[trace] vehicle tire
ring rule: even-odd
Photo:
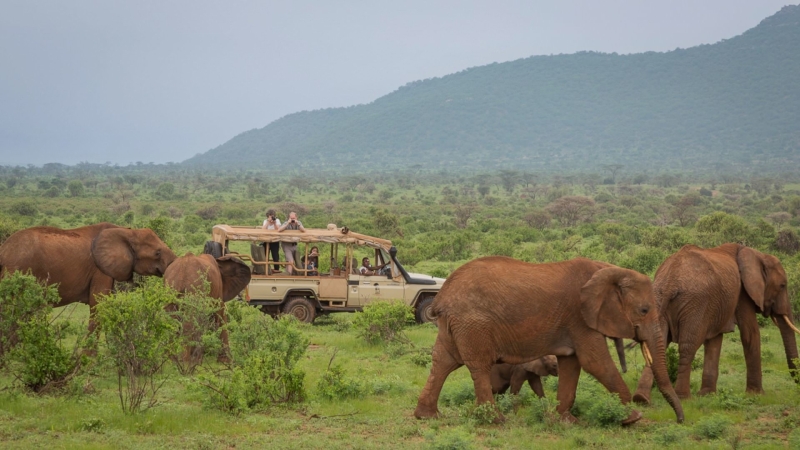
[[[309,323],[313,323],[316,316],[316,310],[311,301],[303,297],[291,297],[286,303],[282,309],[283,314],[292,315],[302,322]]]
[[[431,322],[436,324],[436,318],[431,308],[433,301],[435,297],[429,296],[420,300],[420,301],[417,305],[415,314],[416,318],[416,322],[421,324]]]

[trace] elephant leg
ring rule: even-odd
[[[476,364],[464,361],[470,371],[471,376],[473,380],[476,397],[476,402],[479,406],[483,404],[488,403],[495,407],[494,397],[492,393],[490,375],[492,363],[484,364]],[[501,423],[505,421],[503,414],[495,408],[496,412],[496,416],[493,423]]]
[[[535,394],[540,398],[546,397],[545,396],[541,380],[541,378],[539,375],[531,374],[528,378],[529,385]]]
[[[746,388],[745,392],[763,394],[760,340],[760,332],[756,316],[757,313],[755,305],[750,299],[740,299],[735,312],[739,329],[747,371]]]
[[[653,386],[654,376],[650,366],[645,366],[642,371],[642,373],[638,382],[637,389],[633,396],[633,401],[639,404],[649,405],[651,401],[650,396]]]
[[[701,343],[687,342],[679,342],[679,361],[678,372],[675,387],[675,391],[679,398],[684,399],[691,397],[690,380],[692,362]]]
[[[615,345],[622,373],[627,373],[627,367],[624,343],[622,338],[613,338]]]
[[[518,395],[520,391],[522,386],[527,378],[527,371],[523,370],[521,366],[517,366],[512,372],[510,383],[510,393],[514,395]]]
[[[215,319],[217,328],[221,328],[220,337],[222,343],[222,347],[217,359],[221,363],[230,363],[231,361],[228,332],[226,326],[228,322],[224,302],[221,302],[221,308],[217,311]]]
[[[90,311],[89,316],[88,332],[87,337],[99,338],[99,333],[96,315],[97,296],[102,295],[108,295],[112,290],[114,281],[111,277],[104,275],[96,275],[92,280],[90,284],[89,307]],[[96,356],[96,341],[93,341],[88,348],[84,349],[84,354],[88,356]]]
[[[424,387],[419,397],[417,406],[413,415],[419,419],[437,417],[440,415],[437,405],[439,396],[444,383],[449,374],[463,365],[457,361],[442,342],[442,338],[438,337],[432,351],[432,365],[430,374]]]
[[[631,400],[631,394],[621,375],[607,351],[605,353],[597,352],[591,352],[588,357],[581,360],[581,364],[584,370],[596,378],[609,392],[617,394],[623,404],[628,404]],[[634,423],[642,418],[642,414],[637,410],[632,410],[628,418],[622,421],[622,425],[628,425]]]
[[[697,395],[701,396],[716,392],[716,386],[719,374],[719,364],[723,335],[719,335],[707,340],[704,344],[704,365],[702,377],[701,388]]]
[[[578,359],[574,354],[570,356],[557,356],[559,372],[559,380],[557,394],[558,405],[557,410],[563,421],[574,422],[578,420],[569,412],[575,400],[577,386],[581,369]]]

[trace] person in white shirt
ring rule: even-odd
[[[276,216],[276,211],[273,209],[268,209],[266,213],[266,218],[263,223],[262,228],[268,230],[278,230],[281,225],[281,221]],[[273,261],[279,261],[279,242],[270,242],[268,249],[269,252]],[[280,265],[273,265],[274,272],[280,272]]]

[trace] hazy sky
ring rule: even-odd
[[[0,0],[0,165],[91,162],[96,163],[177,162],[220,145],[241,132],[262,127],[283,116],[298,111],[368,103],[411,81],[445,75],[471,67],[545,54],[571,53],[583,50],[625,53],[674,50],[737,36],[777,11],[790,0],[610,0],[444,1],[428,0],[310,1],[94,0]]]

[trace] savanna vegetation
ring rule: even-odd
[[[744,396],[745,368],[737,332],[725,336],[718,394],[684,401],[687,424],[675,425],[672,409],[656,394],[653,406],[641,409],[646,419],[629,428],[618,428],[615,418],[626,414],[625,407],[584,374],[575,408],[580,424],[561,424],[554,415],[556,378],[545,380],[546,400],[538,400],[526,386],[521,397],[499,396],[498,404],[509,420],[503,425],[489,425],[492,411],[475,407],[471,379],[463,368],[447,380],[440,403],[443,419],[417,422],[411,414],[428,373],[435,326],[417,326],[399,306],[382,304],[362,313],[324,316],[313,325],[273,319],[236,300],[229,303],[231,362],[216,362],[218,331],[210,327],[192,341],[208,354],[197,367],[176,361],[185,336],[163,307],[178,300],[155,279],[137,286],[121,287],[99,311],[102,332],[96,340],[84,341],[88,307],[72,305],[42,314],[10,316],[5,294],[31,281],[16,277],[0,287],[0,359],[0,441],[3,447],[130,448],[174,447],[197,448],[387,448],[528,448],[537,443],[563,449],[581,446],[627,448],[674,446],[723,447],[800,445],[800,390],[788,374],[777,327],[765,320],[762,325],[765,396]],[[178,165],[137,164],[126,167],[83,164],[71,167],[50,164],[40,168],[0,167],[0,241],[20,228],[45,224],[68,228],[104,221],[155,230],[177,253],[200,252],[213,224],[260,225],[267,207],[277,208],[282,219],[295,210],[307,228],[333,224],[391,239],[399,249],[398,257],[410,270],[444,277],[466,261],[485,255],[504,255],[532,262],[557,261],[579,256],[611,262],[652,276],[662,260],[686,243],[709,246],[738,241],[779,257],[788,275],[796,322],[800,316],[800,178],[796,174],[692,177],[678,173],[643,173],[618,164],[601,165],[593,172],[546,176],[524,171],[457,173],[418,167],[394,173],[287,175],[253,171],[195,172]],[[629,372],[623,376],[633,390],[644,362],[636,349],[628,351]],[[78,350],[87,344],[96,347],[98,356],[91,359]],[[702,349],[693,374],[693,391],[699,383]],[[132,357],[125,343],[138,342],[143,348]],[[45,300],[53,291],[28,287]]]

